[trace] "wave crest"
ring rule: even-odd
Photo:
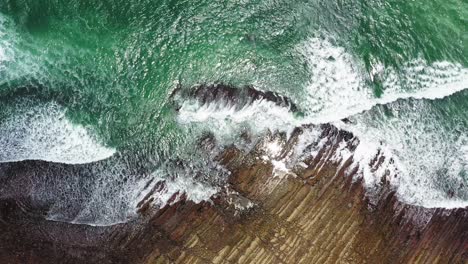
[[[80,164],[94,162],[108,158],[114,154],[117,150],[102,145],[86,128],[80,125],[75,125],[66,118],[66,110],[54,102],[37,105],[33,102],[28,101],[24,101],[16,106],[11,116],[6,117],[0,124],[0,144],[3,148],[0,154],[0,162],[12,162],[26,160],[41,160],[59,163],[74,164]]]

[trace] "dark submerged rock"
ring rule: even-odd
[[[279,106],[288,108],[291,112],[299,112],[298,108],[294,102],[289,98],[276,93],[275,92],[258,90],[251,86],[247,86],[242,88],[237,88],[223,84],[215,84],[213,85],[200,85],[187,90],[185,90],[179,87],[173,91],[171,98],[181,97],[182,100],[187,99],[197,99],[201,104],[217,103],[215,102],[236,106],[237,108],[241,108],[258,100],[266,100],[274,103]],[[179,108],[176,102],[176,110]]]

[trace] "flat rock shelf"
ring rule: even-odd
[[[127,223],[104,227],[69,224],[44,220],[40,207],[31,205],[27,198],[0,200],[0,263],[7,263],[360,263],[466,263],[468,259],[468,209],[429,209],[400,203],[390,185],[384,181],[378,191],[369,197],[361,181],[352,176],[358,171],[352,167],[352,157],[338,162],[330,157],[344,144],[352,153],[356,139],[353,135],[329,125],[321,125],[321,138],[326,141],[316,155],[305,160],[302,165],[279,175],[275,174],[275,166],[270,161],[260,158],[262,145],[273,140],[284,142],[280,155],[287,156],[301,134],[311,126],[297,127],[288,139],[280,134],[270,134],[249,151],[241,150],[233,146],[226,147],[216,159],[231,172],[226,188],[212,197],[211,201],[198,204],[183,198],[158,210],[152,210],[151,200],[141,200],[138,219]],[[0,170],[3,175],[1,186],[8,182],[25,180],[37,168],[51,165],[47,162],[26,161],[2,164]],[[382,163],[381,158],[376,158],[371,165],[378,168]],[[201,141],[205,148],[214,147],[208,140]]]

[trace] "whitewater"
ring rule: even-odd
[[[438,207],[455,208],[468,206],[468,195],[463,187],[459,198],[450,198],[436,185],[434,173],[445,166],[447,171],[445,178],[463,186],[462,174],[468,170],[468,162],[465,151],[467,146],[466,127],[460,127],[462,135],[436,134],[437,126],[417,122],[426,115],[425,101],[440,100],[460,92],[468,88],[468,70],[459,64],[443,61],[429,64],[420,58],[407,63],[400,72],[377,63],[370,76],[363,76],[364,69],[342,48],[334,46],[327,40],[313,38],[298,48],[299,52],[307,57],[312,77],[305,89],[306,101],[297,101],[306,115],[298,117],[288,109],[265,100],[256,101],[239,109],[234,105],[219,104],[215,102],[201,105],[197,102],[185,101],[179,112],[178,120],[181,124],[196,123],[207,123],[206,127],[226,144],[235,143],[235,136],[247,127],[253,132],[258,134],[267,130],[287,132],[288,136],[296,127],[308,124],[316,124],[331,123],[337,127],[354,133],[361,142],[353,158],[356,164],[360,164],[365,185],[371,190],[377,186],[384,172],[372,172],[366,167],[379,151],[384,151],[386,155],[396,160],[399,177],[397,181],[391,179],[391,184],[396,188],[400,199],[407,203],[430,208]],[[378,111],[380,106],[399,109],[404,117],[400,122],[378,122],[378,116],[367,113]],[[377,99],[368,88],[366,79],[380,78],[384,88],[384,94]],[[284,163],[274,160],[275,170],[288,171]],[[417,106],[402,112],[407,102],[413,102]],[[454,158],[447,163],[444,159],[447,155]],[[347,154],[339,154],[337,159],[342,159]],[[352,122],[342,122],[347,118]],[[390,164],[385,164],[389,170]]]
[[[368,52],[352,41],[352,37],[338,34],[359,27],[353,14],[344,12],[318,22],[310,18],[317,11],[330,15],[330,6],[321,11],[314,1],[305,7],[298,3],[279,5],[266,3],[250,3],[257,8],[237,12],[236,4],[199,3],[199,9],[181,5],[185,13],[175,14],[170,5],[139,10],[139,3],[115,17],[102,7],[83,13],[75,6],[44,9],[45,15],[27,7],[17,14],[1,3],[0,26],[0,93],[2,101],[0,112],[0,164],[30,161],[45,161],[60,167],[36,178],[38,188],[31,191],[33,197],[54,203],[46,219],[92,225],[107,225],[125,222],[134,217],[137,204],[159,185],[163,186],[152,198],[157,208],[183,197],[197,202],[206,201],[221,190],[219,182],[226,178],[227,172],[212,161],[213,154],[194,150],[200,137],[213,134],[219,151],[230,144],[246,149],[239,141],[240,135],[251,133],[254,141],[263,139],[272,132],[285,132],[288,138],[297,126],[328,124],[353,133],[360,141],[353,158],[369,194],[378,188],[382,178],[387,178],[402,202],[432,208],[456,208],[468,206],[466,175],[468,168],[468,139],[463,102],[468,86],[468,70],[464,61],[451,45],[443,55],[428,56],[432,41],[419,52],[405,52],[404,48],[413,45],[414,36],[401,33],[402,51],[396,64],[384,56],[362,56]],[[288,98],[297,105],[297,111],[266,100],[259,100],[240,106],[232,102],[212,102],[203,104],[195,98],[182,98],[177,109],[171,104],[170,93],[179,87],[188,90],[197,85],[210,85],[222,83],[239,88],[252,85],[255,89],[275,92]],[[286,146],[274,141],[264,145],[265,155],[258,157],[273,165],[272,178],[282,179],[301,163],[301,155],[310,155],[304,147],[317,139],[318,130],[312,129],[301,136],[293,157],[285,159],[278,155]],[[367,165],[379,152],[388,157],[385,167],[398,177],[389,177],[384,170],[375,172]],[[343,146],[334,159],[339,162],[350,155]],[[26,97],[18,91],[25,87],[34,87]],[[154,20],[154,13],[141,15],[143,10],[154,10],[160,19]],[[205,181],[196,180],[193,175],[206,175]],[[43,24],[31,24],[36,15]],[[345,28],[331,29],[335,22]],[[391,30],[378,36],[393,36]],[[380,14],[366,22],[379,20]],[[451,116],[447,109],[459,111]],[[272,13],[276,19],[264,19]],[[78,14],[81,19],[69,19]],[[382,43],[393,44],[392,39]],[[129,16],[125,23],[119,22]]]

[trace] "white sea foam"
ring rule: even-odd
[[[8,36],[7,31],[5,27],[5,23],[6,23],[5,19],[0,13],[0,73],[5,70],[4,62],[5,64],[5,62],[10,60],[10,57],[8,53],[10,53],[10,49],[9,48],[10,44],[8,41]]]
[[[368,164],[373,158],[379,149],[385,158],[386,163],[391,157],[393,162],[380,167],[391,170],[391,174],[399,177],[392,177],[384,172],[372,171],[373,172],[363,171],[365,182],[368,187],[376,186],[382,177],[387,177],[390,183],[397,188],[397,193],[402,201],[426,207],[443,207],[448,208],[468,206],[468,190],[462,176],[467,170],[467,161],[463,146],[466,144],[466,139],[463,135],[467,130],[461,125],[454,124],[444,125],[445,117],[434,110],[428,101],[420,100],[414,100],[410,104],[404,101],[386,105],[385,113],[380,107],[350,118],[352,122],[348,124],[334,123],[343,129],[353,132],[362,141],[354,153],[355,160],[361,160],[360,164]],[[385,117],[390,110],[395,117]]]
[[[375,105],[391,103],[399,99],[411,98],[422,99],[433,99],[442,98],[468,88],[468,70],[457,63],[443,62],[428,63],[422,59],[415,59],[407,63],[398,71],[391,67],[387,67],[379,62],[375,62],[368,75],[364,69],[363,65],[342,47],[334,46],[329,40],[316,38],[312,38],[298,47],[298,52],[306,59],[311,75],[310,81],[305,91],[306,100],[301,103],[309,115],[309,120],[315,123],[325,123],[339,120],[370,109]],[[379,97],[375,96],[368,83],[378,79],[382,82],[383,94]]]
[[[266,153],[262,157],[264,161],[270,162],[273,167],[273,176],[276,177],[282,178],[287,175],[293,175],[288,167],[290,159],[286,158],[281,158],[280,155],[283,150],[284,146],[283,142],[281,142],[277,139],[272,141],[268,141],[263,144],[263,148]]]
[[[205,184],[193,179],[190,175],[181,174],[177,177],[171,177],[171,175],[187,172],[178,168],[167,168],[161,167],[153,173],[135,173],[129,166],[127,161],[120,159],[114,159],[98,165],[90,164],[70,169],[56,169],[46,172],[46,175],[34,175],[32,179],[35,183],[29,193],[35,199],[41,201],[47,201],[51,206],[46,217],[48,220],[95,226],[108,226],[123,223],[136,218],[139,204],[144,199],[148,200],[152,198],[151,205],[157,210],[167,205],[171,205],[177,202],[183,197],[198,204],[203,201],[209,201],[212,196],[219,192],[218,188]],[[69,166],[65,168],[73,168]]]
[[[267,100],[258,100],[246,105],[240,109],[236,109],[236,107],[223,104],[217,102],[213,102],[201,105],[198,101],[193,100],[189,100],[184,102],[179,112],[178,119],[179,123],[184,124],[200,124],[204,125],[218,137],[227,140],[229,137],[238,135],[240,131],[249,128],[252,132],[257,133],[263,132],[267,130],[278,130],[291,132],[294,127],[300,124],[300,120],[296,119],[291,111],[284,107],[279,106],[274,103]]]
[[[456,141],[458,135],[450,135],[443,133],[431,111],[425,105],[429,103],[424,100],[414,100],[410,105],[407,101],[399,101],[385,106],[394,109],[399,116],[392,120],[372,113],[380,110],[376,107],[362,114],[351,117],[351,123],[336,122],[332,123],[339,128],[353,132],[359,139],[359,143],[354,151],[350,150],[345,142],[341,142],[332,159],[338,162],[344,162],[350,158],[358,169],[356,175],[363,178],[366,188],[371,192],[378,189],[383,177],[396,189],[400,199],[406,203],[430,207],[443,207],[447,208],[464,207],[468,205],[467,201],[459,197],[449,197],[446,190],[439,185],[444,185],[444,179],[440,179],[441,175],[436,174],[445,168],[450,186],[456,188],[461,179],[459,173],[467,168],[467,147],[458,148],[466,145],[466,141]],[[238,133],[237,124],[247,122],[247,126],[255,126],[254,130],[258,132],[268,130],[291,131],[291,128],[309,120],[295,120],[292,113],[279,111],[272,104],[261,111],[255,105],[245,107],[237,116],[237,111],[230,107],[222,110],[219,105],[215,109],[213,106],[195,107],[188,111],[184,110],[179,118],[186,123],[201,122],[216,135],[221,138],[226,134]],[[267,141],[263,147],[265,153],[261,158],[273,165],[273,176],[281,178],[301,163],[301,155],[310,144],[314,143],[315,147],[307,150],[307,155],[315,156],[325,143],[319,137],[321,129],[306,129],[300,137],[294,152],[286,157],[280,157],[284,147],[279,140]],[[377,159],[383,161],[377,165],[369,165]],[[278,121],[278,113],[282,113],[283,119]],[[454,128],[454,130],[463,131],[464,128]],[[462,197],[465,190],[460,190]]]
[[[7,60],[5,52],[5,47],[4,49],[1,45],[0,48],[0,66],[1,68],[2,67],[2,63],[6,60]],[[1,71],[2,69],[0,68],[0,69]]]
[[[60,164],[51,164],[47,166],[47,170],[37,168],[34,174],[26,176],[33,183],[28,191],[32,199],[46,203],[49,207],[46,217],[47,220],[66,222],[76,224],[83,224],[95,226],[108,226],[126,222],[136,216],[136,203],[138,203],[139,193],[143,188],[144,175],[133,172],[129,167],[128,161],[121,159],[113,159],[97,163],[73,166]]]
[[[154,199],[154,204],[161,207],[172,204],[178,201],[185,194],[186,199],[198,203],[209,200],[214,194],[218,193],[219,190],[215,187],[206,185],[199,182],[194,181],[191,177],[178,177],[172,180],[166,179],[160,177],[156,174],[154,174],[155,180],[156,183],[161,182],[165,183],[163,189],[152,196],[155,200]],[[175,199],[172,201],[169,200],[175,195]]]
[[[352,155],[366,186],[370,191],[378,186],[383,176],[395,187],[401,200],[426,207],[463,207],[468,205],[463,189],[453,197],[449,197],[447,188],[439,186],[444,184],[440,172],[444,169],[452,188],[460,182],[460,173],[466,170],[466,152],[454,134],[449,141],[447,135],[432,121],[436,117],[430,116],[422,117],[422,113],[429,111],[423,100],[416,100],[417,104],[409,104],[409,109],[401,110],[410,112],[411,116],[402,115],[394,120],[384,118],[380,124],[373,116],[360,117],[381,105],[394,105],[394,111],[398,114],[398,108],[405,106],[410,99],[441,99],[468,88],[468,70],[456,63],[444,62],[428,63],[421,59],[415,59],[405,64],[398,70],[375,61],[368,75],[361,64],[343,48],[335,46],[328,40],[313,38],[299,48],[300,53],[306,57],[312,76],[306,91],[306,100],[299,103],[306,112],[306,117],[302,119],[295,118],[291,112],[268,101],[259,101],[240,109],[214,103],[203,105],[190,103],[184,104],[178,118],[181,123],[205,123],[207,128],[221,138],[247,127],[256,132],[270,130],[291,131],[293,127],[309,123],[322,123],[335,122],[335,125],[355,133],[361,140],[355,151],[351,154],[344,145],[336,154],[336,159],[344,161]],[[288,160],[278,160],[266,155],[267,159],[274,164],[277,172],[286,171],[295,164]],[[380,82],[383,88],[383,94],[379,97],[375,96],[369,83]],[[381,165],[373,169],[368,165],[377,155],[386,157]],[[351,124],[343,124],[339,120],[346,117],[351,118],[355,121]],[[265,146],[270,152],[279,150],[274,146]],[[421,118],[427,121],[418,125]],[[397,173],[400,177],[391,177]]]
[[[0,152],[0,162],[5,162],[25,160],[44,160],[58,163],[39,169],[28,178],[33,184],[20,195],[28,195],[35,201],[39,201],[49,206],[46,219],[53,221],[57,221],[95,226],[108,226],[126,222],[137,217],[137,204],[151,191],[153,186],[146,186],[151,179],[154,183],[165,181],[164,188],[154,193],[153,196],[156,206],[161,207],[167,204],[172,196],[177,195],[173,203],[184,195],[190,200],[197,203],[208,199],[219,190],[214,187],[198,182],[191,177],[192,167],[173,178],[173,167],[161,175],[161,169],[150,175],[143,173],[136,173],[127,157],[116,157],[112,159],[106,159],[114,154],[115,150],[104,146],[94,137],[90,129],[70,122],[66,116],[66,109],[54,102],[42,103],[36,101],[24,100],[12,106],[5,107],[1,113],[4,118],[0,120],[0,144],[3,148]],[[75,167],[63,164],[75,164]]]
[[[26,160],[41,160],[61,163],[76,164],[88,163],[108,158],[115,153],[115,149],[109,148],[102,145],[97,140],[85,127],[71,123],[65,116],[66,110],[55,103],[49,103],[41,105],[31,106],[27,104],[22,104],[19,110],[4,120],[0,121],[0,144],[2,147],[0,154],[0,162],[8,162]]]
[[[466,169],[466,156],[459,150],[463,148],[458,135],[445,130],[439,123],[444,121],[436,116],[433,109],[424,100],[414,101],[408,104],[410,98],[431,100],[443,98],[468,88],[468,70],[459,64],[444,61],[431,63],[419,58],[407,62],[398,70],[376,61],[371,67],[370,74],[366,73],[362,64],[343,48],[333,45],[330,40],[312,38],[298,48],[299,52],[306,58],[311,74],[311,80],[306,89],[307,99],[301,104],[307,109],[305,122],[318,123],[332,122],[358,135],[361,141],[352,158],[360,164],[365,164],[374,158],[377,151],[384,152],[386,156],[393,157],[393,163],[381,167],[392,167],[399,170],[400,177],[388,179],[397,188],[400,199],[408,203],[431,207],[468,207],[466,188],[458,194],[466,198],[448,197],[446,183],[456,190],[463,180],[461,175]],[[377,185],[383,172],[373,171],[361,165],[361,172],[369,189]],[[386,118],[383,113],[377,114],[378,105],[387,105],[398,117],[394,118]],[[374,81],[380,82],[384,93],[379,97],[375,96],[369,84]],[[342,125],[338,120],[351,116],[352,124]],[[464,127],[452,128],[452,131],[467,131]],[[399,104],[398,99],[407,99]]]

